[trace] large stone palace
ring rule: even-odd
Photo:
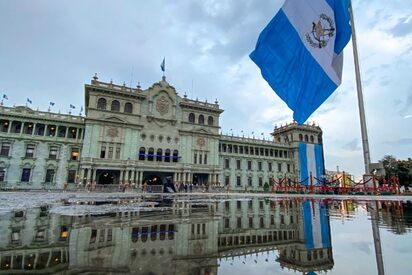
[[[272,178],[286,178],[299,179],[303,170],[299,161],[300,144],[322,146],[322,130],[313,124],[300,125],[293,123],[275,128],[272,133],[273,140],[240,137],[221,134],[219,118],[222,111],[217,101],[210,103],[179,96],[175,88],[168,83],[165,77],[147,89],[134,88],[102,82],[95,75],[89,84],[85,84],[85,116],[36,111],[26,106],[18,106],[12,107],[0,106],[0,183],[3,187],[22,188],[62,188],[64,184],[95,183],[99,185],[127,183],[140,186],[144,183],[160,185],[169,177],[175,182],[216,185],[229,185],[232,190],[240,189],[259,190]]]

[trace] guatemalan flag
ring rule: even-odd
[[[162,71],[165,72],[165,58],[164,58],[160,66]]]
[[[349,11],[349,0],[286,0],[281,9],[260,34],[255,50],[249,56],[261,70],[262,75],[272,88],[294,112],[294,120],[301,124],[330,96],[341,83],[343,60],[343,50],[350,38],[351,34]]]
[[[302,203],[304,237],[304,241],[306,249],[310,250],[326,248],[331,248],[330,227],[328,205],[324,204],[319,201],[311,201],[307,200]]]
[[[324,175],[325,174],[323,152],[323,148],[321,144],[309,144],[301,142],[299,145],[299,157],[300,179],[305,186],[310,185],[310,176],[312,173],[313,181],[313,185],[318,185],[322,184]]]

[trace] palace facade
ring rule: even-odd
[[[232,190],[242,190],[246,187],[250,190],[260,190],[272,178],[278,179],[285,177],[299,179],[300,172],[299,155],[299,144],[322,144],[322,132],[319,126],[291,124],[275,128],[272,134],[274,140],[264,140],[220,134],[220,115],[223,111],[217,101],[210,103],[179,96],[175,88],[168,83],[165,77],[147,89],[134,88],[102,82],[95,75],[90,84],[85,84],[85,116],[36,111],[26,106],[8,107],[0,106],[0,185],[7,188],[62,188],[64,183],[79,184],[95,183],[99,185],[113,185],[127,182],[138,186],[144,184],[162,185],[169,177],[175,182],[216,185],[229,185]]]

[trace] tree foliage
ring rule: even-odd
[[[389,179],[393,176],[397,176],[401,185],[408,185],[412,184],[412,159],[408,157],[408,160],[397,160],[395,156],[389,155],[385,155],[381,161],[384,167],[386,174],[387,179]]]

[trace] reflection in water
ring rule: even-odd
[[[66,207],[83,209],[86,203],[90,207],[102,207],[104,202],[89,202],[85,199],[81,202],[64,202],[59,205],[47,205],[22,211],[17,211],[0,214],[0,274],[7,274],[13,271],[29,271],[45,273],[55,273],[60,271],[66,274],[73,274],[93,272],[101,273],[168,274],[217,274],[222,261],[232,260],[266,252],[273,256],[265,261],[277,261],[281,268],[287,268],[303,274],[331,270],[334,265],[329,217],[329,208],[335,217],[341,210],[342,203],[338,202],[317,201],[296,199],[286,200],[247,198],[232,200],[219,199],[203,201],[199,198],[188,200],[178,198],[166,199],[151,197],[148,206],[121,211],[116,207],[116,212],[106,212],[102,214],[87,214],[67,216],[53,213],[53,208]],[[400,223],[394,223],[387,205],[380,204],[380,222],[393,225],[401,232]],[[123,200],[119,202],[111,201],[110,204],[133,205],[132,200]],[[247,260],[241,260],[245,265]]]

